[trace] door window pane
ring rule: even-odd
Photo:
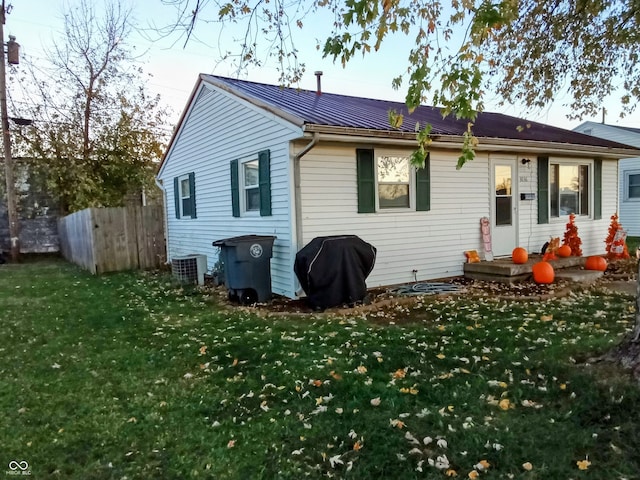
[[[508,165],[496,165],[494,169],[495,187],[495,211],[496,225],[512,225],[512,167]]]

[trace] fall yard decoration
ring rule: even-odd
[[[606,245],[606,257],[609,259],[626,259],[630,258],[626,243],[626,233],[621,225],[618,221],[618,216],[617,213],[611,216],[611,222],[608,231],[608,235],[605,241]]]
[[[572,255],[572,251],[570,246],[565,244],[561,246],[560,246],[557,251],[557,255],[562,258],[566,258]]]
[[[584,267],[586,270],[590,270],[605,271],[607,268],[607,262],[604,257],[598,256],[589,256],[586,261]]]
[[[545,261],[541,261],[533,265],[532,270],[533,278],[536,283],[544,284],[548,284],[553,283],[555,276],[554,268],[549,262]]]
[[[569,214],[569,221],[566,225],[566,230],[564,234],[563,241],[563,245],[568,245],[571,249],[572,255],[577,256],[582,256],[582,252],[581,247],[582,242],[578,234],[578,230],[575,224],[575,214]]]
[[[528,260],[528,254],[527,250],[521,247],[516,247],[512,252],[512,260],[514,264],[525,264]]]
[[[552,237],[549,242],[543,256],[543,261],[557,260],[556,254],[558,249],[560,245],[560,241],[559,237]]]

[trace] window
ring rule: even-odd
[[[625,184],[625,201],[640,201],[640,171],[637,170],[625,172],[625,176],[624,180]]]
[[[243,186],[245,194],[244,197],[244,211],[260,211],[259,170],[258,160],[254,160],[243,163]]]
[[[380,209],[393,208],[410,208],[410,166],[408,157],[390,156],[379,156],[377,159],[378,202]]]
[[[270,150],[265,150],[258,153],[257,158],[254,157],[243,160],[233,160],[230,164],[231,193],[232,207],[232,216],[237,217],[254,212],[259,212],[260,216],[271,216],[271,188],[270,165]]]
[[[174,178],[174,188],[175,214],[176,218],[196,218],[195,191],[195,177],[194,172]]]
[[[428,157],[423,168],[416,169],[412,167],[408,156],[392,155],[374,155],[374,151],[370,149],[356,149],[356,155],[358,198],[358,213],[374,213],[378,211],[389,211],[414,208],[417,212],[430,210],[430,163]]]
[[[590,166],[586,164],[570,164],[550,163],[549,168],[549,197],[550,217],[557,217],[567,216],[571,214],[580,215],[590,215]]]

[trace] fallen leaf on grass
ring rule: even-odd
[[[390,425],[399,429],[402,429],[405,425],[405,423],[401,420],[397,419],[393,419],[391,420],[390,421]]]
[[[406,373],[406,369],[397,369],[392,375],[393,378],[396,379],[400,379],[405,378],[407,371]]]
[[[587,470],[591,464],[587,457],[585,460],[577,461],[576,464],[580,470]]]

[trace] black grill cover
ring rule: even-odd
[[[351,304],[361,301],[365,298],[367,290],[365,281],[374,267],[376,256],[376,248],[354,235],[316,237],[297,253],[294,266],[294,270],[301,285],[307,295],[307,302],[313,309],[324,309],[344,304]]]

